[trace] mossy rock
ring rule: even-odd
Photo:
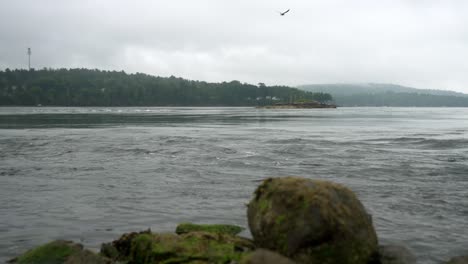
[[[170,234],[154,234],[152,235],[144,234],[137,237],[132,241],[132,250],[131,254],[132,260],[136,263],[224,263],[238,262],[241,257],[253,249],[253,243],[246,239],[225,234],[202,232],[191,232],[182,235]]]
[[[110,263],[109,260],[94,253],[88,250],[84,250],[82,245],[74,243],[70,241],[56,240],[28,251],[22,255],[10,261],[10,263],[27,264],[83,264],[87,263],[94,264],[99,264]]]
[[[160,263],[225,263],[238,262],[245,255],[254,249],[254,245],[252,241],[248,239],[224,233],[215,233],[195,231],[179,235],[171,233],[159,233],[143,232],[126,234],[116,241],[104,245],[101,249],[101,254],[110,257],[115,261],[139,264]],[[125,243],[126,247],[122,247]]]
[[[270,249],[292,259],[298,263],[330,263],[350,264],[367,263],[374,260],[378,255],[377,237],[370,216],[352,191],[341,185],[325,181],[313,180],[295,177],[269,178],[256,189],[255,196],[248,205],[248,220],[250,229],[257,247]]]
[[[191,232],[198,231],[213,233],[220,233],[232,235],[236,235],[244,230],[244,228],[237,226],[233,225],[219,224],[201,224],[185,223],[181,223],[176,227],[176,231],[174,231],[178,234],[182,234]]]
[[[114,261],[127,261],[129,258],[133,239],[134,239],[140,235],[145,234],[152,234],[151,230],[149,229],[144,231],[127,233],[123,234],[120,238],[109,243],[105,243],[101,245],[100,254]]]

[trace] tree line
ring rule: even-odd
[[[341,106],[380,106],[403,107],[468,107],[468,97],[453,96],[445,95],[436,95],[417,93],[403,93],[388,92],[380,94],[364,94],[342,95],[334,94],[335,102]]]
[[[405,107],[468,107],[468,95],[453,91],[439,90],[419,89],[397,85],[389,84],[383,84],[370,83],[366,84],[325,84],[305,85],[298,87],[311,92],[321,92],[328,93],[332,95],[337,105],[342,106],[382,106]]]
[[[0,105],[5,106],[15,105],[28,106],[41,105],[46,106],[252,106],[312,100],[322,102],[329,102],[333,100],[330,94],[319,92],[309,92],[285,86],[267,86],[262,83],[255,85],[235,81],[218,83],[188,80],[182,78],[153,76],[141,73],[129,74],[122,71],[106,71],[95,69],[50,69],[32,70],[17,69],[13,70],[7,69],[0,72]]]

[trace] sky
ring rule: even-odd
[[[27,47],[32,48],[31,63],[32,68],[94,68],[132,73],[139,72],[160,76],[175,76],[195,80],[218,82],[235,80],[255,84],[262,82],[268,85],[295,85],[318,83],[392,83],[420,88],[450,90],[468,93],[468,1],[464,0],[220,0],[11,0],[0,0],[0,69],[28,68]],[[278,12],[291,9],[284,17]]]

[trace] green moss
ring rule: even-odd
[[[276,223],[277,225],[281,225],[285,220],[287,216],[284,214],[283,215],[279,215],[276,219]]]
[[[191,232],[180,235],[170,234],[143,234],[139,235],[132,240],[131,255],[128,260],[132,263],[144,264],[155,263],[169,264],[172,263],[229,263],[233,261],[239,261],[242,256],[253,248],[249,240],[227,234],[220,233],[198,232]]]
[[[131,243],[131,257],[133,261],[133,263],[138,264],[142,264],[151,263],[153,259],[152,253],[153,245],[153,239],[151,235],[149,234],[141,234],[134,238]]]
[[[225,234],[235,235],[241,232],[244,228],[238,226],[232,225],[217,224],[213,225],[202,225],[190,223],[182,223],[177,226],[176,231],[177,234],[182,234],[192,232],[200,231],[212,233]]]
[[[270,207],[270,202],[266,199],[260,199],[258,202],[258,206],[261,213],[263,213],[267,212],[267,211]]]
[[[23,264],[27,264],[31,263],[38,264],[44,263],[45,264],[59,264],[65,262],[66,259],[72,255],[81,251],[81,248],[76,245],[66,241],[54,241],[31,250],[16,259],[16,263]]]

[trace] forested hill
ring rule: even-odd
[[[312,92],[322,92],[331,94],[335,100],[336,104],[340,106],[391,106],[441,107],[445,106],[450,107],[468,107],[468,95],[461,93],[451,91],[420,89],[390,84],[378,84],[371,83],[367,84],[325,84],[303,85],[298,88]]]
[[[124,72],[81,69],[11,70],[0,71],[0,105],[5,106],[9,105],[77,106],[252,106],[269,104],[277,102],[284,102],[304,100],[313,100],[324,102],[333,100],[329,94],[308,92],[294,88],[282,86],[267,86],[261,83],[257,86],[236,81],[217,83],[209,83],[201,81],[194,81],[173,77],[158,77],[140,73],[128,74]]]

